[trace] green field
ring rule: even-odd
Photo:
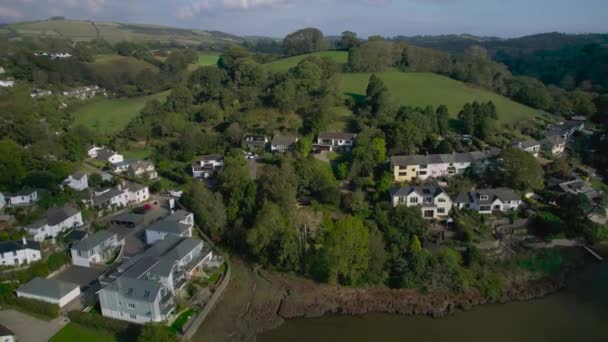
[[[452,116],[456,116],[465,103],[475,101],[493,101],[497,108],[499,116],[499,122],[504,124],[537,117],[539,111],[513,101],[498,94],[439,75],[430,73],[408,73],[397,71],[390,71],[377,74],[385,83],[395,101],[402,105],[415,106],[438,105],[443,104],[447,106]],[[371,73],[362,73],[350,74],[343,74],[343,89],[347,95],[364,96]]]
[[[209,53],[211,54],[203,54],[199,55],[198,60],[196,63],[189,65],[188,69],[189,71],[193,71],[200,67],[205,66],[216,66],[219,58],[219,54],[215,54]]]
[[[115,336],[106,332],[83,327],[74,323],[69,323],[63,328],[55,335],[48,341],[53,342],[71,342],[76,341],[99,342],[114,342],[119,340]]]
[[[277,72],[284,72],[297,65],[301,61],[307,57],[312,56],[330,57],[331,58],[341,65],[345,65],[348,61],[348,53],[344,51],[323,51],[321,52],[296,56],[286,58],[278,60],[265,64],[267,70]]]
[[[89,63],[88,66],[90,68],[96,73],[101,75],[106,74],[115,74],[120,75],[126,73],[133,76],[137,76],[140,72],[145,71],[157,72],[158,68],[155,66],[144,61],[136,59],[137,58],[117,55],[97,55],[94,63]]]
[[[79,108],[73,113],[74,119],[74,125],[83,125],[101,134],[111,134],[116,133],[124,129],[131,119],[137,115],[145,105],[148,100],[156,99],[163,101],[170,92],[166,91],[152,95],[126,99],[104,99],[95,101],[84,105]]]

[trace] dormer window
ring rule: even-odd
[[[485,201],[489,200],[489,196],[487,195],[480,195],[480,200]]]

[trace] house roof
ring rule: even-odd
[[[36,229],[42,227],[46,225],[54,226],[60,223],[73,216],[77,215],[81,211],[70,205],[66,205],[62,207],[54,207],[49,209],[46,213],[44,218],[35,222],[31,224],[28,228],[32,228]]]
[[[87,236],[87,232],[83,230],[75,229],[77,230],[73,230],[65,236],[65,239],[69,241],[79,241],[83,239]]]
[[[118,189],[110,189],[110,190],[94,198],[93,201],[94,206],[98,206],[103,204],[109,201],[113,198],[115,197],[123,194],[123,191]]]
[[[83,172],[78,171],[78,172],[73,173],[71,176],[73,179],[80,180],[85,177],[87,176],[87,174]]]
[[[500,149],[491,149],[493,150],[467,152],[463,153],[447,154],[417,155],[393,156],[390,158],[392,164],[398,166],[423,165],[450,163],[469,163],[498,156],[500,153]]]
[[[161,284],[150,280],[126,277],[122,276],[108,286],[107,288],[117,292],[123,296],[135,300],[149,302],[154,302],[158,295],[161,289]]]
[[[29,196],[37,191],[36,189],[28,188],[26,187],[15,193],[8,195],[9,197],[22,196]]]
[[[552,135],[550,136],[549,136],[545,139],[543,141],[544,144],[551,145],[559,145],[565,143],[565,139],[561,136],[557,135]]]
[[[68,294],[75,289],[79,287],[78,284],[60,281],[59,280],[36,277],[29,282],[25,284],[18,288],[17,292],[19,292],[38,296],[56,299],[59,300]]]
[[[426,196],[430,195],[434,197],[446,192],[440,187],[434,186],[411,186],[407,187],[396,187],[391,190],[391,196],[397,196],[401,197],[410,195],[412,193],[416,193],[421,196]]]
[[[265,136],[261,135],[246,135],[245,137],[244,135],[242,142],[247,145],[252,145],[261,146],[266,144],[267,143],[267,139]]]
[[[480,189],[467,192],[463,192],[459,193],[456,197],[455,202],[460,203],[473,203],[486,204],[491,203],[498,199],[504,202],[507,201],[516,201],[521,200],[521,197],[515,190],[506,188],[497,188],[495,189]],[[481,195],[487,195],[489,199],[485,200],[481,200]]]
[[[274,145],[278,146],[282,146],[283,145],[288,146],[297,142],[298,138],[297,136],[285,135],[276,135],[272,140],[271,144]]]
[[[82,251],[88,251],[93,249],[100,244],[105,241],[115,236],[116,234],[106,230],[102,230],[95,233],[87,238],[76,243],[72,248]]]
[[[15,336],[15,334],[9,329],[5,326],[1,324],[0,325],[0,337],[9,336]]]
[[[129,168],[134,171],[141,169],[145,170],[151,167],[152,168],[154,168],[154,164],[149,161],[138,160],[133,162],[129,165]]]
[[[6,253],[28,249],[40,250],[40,243],[33,241],[31,241],[27,240],[25,246],[21,240],[17,241],[8,241],[0,242],[0,254]]]
[[[162,232],[180,235],[189,229],[191,225],[184,224],[178,221],[170,220],[164,219],[166,220],[160,220],[147,227],[146,230]]]
[[[215,154],[209,154],[211,155],[206,155],[198,156],[194,159],[197,161],[210,161],[223,160],[224,158],[224,156],[223,155]]]
[[[126,188],[130,191],[132,192],[136,192],[144,189],[149,187],[146,185],[132,182],[128,182],[126,185]]]
[[[322,132],[318,134],[318,138],[321,139],[331,139],[346,140],[350,140],[356,138],[356,134],[352,133],[348,133],[330,132]]]
[[[516,148],[525,149],[531,148],[533,147],[540,146],[540,142],[535,140],[531,140],[529,141],[518,141],[514,142],[511,146]]]
[[[99,159],[106,160],[113,156],[118,154],[117,152],[106,149],[102,149],[97,152],[97,158]]]

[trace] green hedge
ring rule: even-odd
[[[44,302],[37,300],[26,298],[16,298],[9,304],[19,310],[29,313],[53,319],[59,316],[60,309],[58,305]]]
[[[128,322],[104,317],[94,313],[77,311],[71,311],[67,314],[71,321],[86,327],[96,329],[100,329],[119,334],[126,334],[138,332],[139,328],[133,324]]]

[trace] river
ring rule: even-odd
[[[556,294],[541,299],[525,302],[491,305],[479,307],[467,312],[459,312],[447,318],[435,319],[424,317],[411,317],[381,314],[373,314],[357,317],[326,316],[314,319],[297,319],[289,320],[279,328],[259,335],[257,340],[263,342],[272,342],[287,341],[291,342],[354,341],[407,341],[422,342],[426,341],[477,342],[542,342],[547,341],[608,342],[608,260],[601,263],[590,266],[569,282],[566,289]]]

